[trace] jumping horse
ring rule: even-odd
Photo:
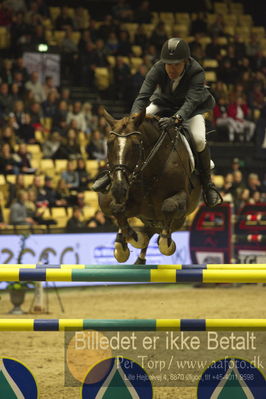
[[[201,188],[198,176],[194,173],[193,160],[181,127],[162,132],[159,127],[158,118],[151,115],[146,115],[145,111],[125,117],[120,120],[116,120],[105,110],[105,117],[111,128],[107,138],[108,154],[107,168],[111,179],[109,190],[104,194],[99,192],[99,205],[106,216],[114,216],[119,228],[115,243],[114,256],[118,262],[126,262],[129,256],[128,243],[141,250],[135,264],[145,264],[145,258],[148,245],[151,238],[154,234],[159,233],[158,244],[160,252],[165,255],[172,255],[177,248],[171,237],[171,233],[180,229],[184,223],[187,215],[193,212],[199,203],[201,192]],[[134,217],[139,218],[144,224],[142,231],[135,231],[129,224],[128,219]]]

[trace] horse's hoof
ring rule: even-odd
[[[145,265],[146,263],[146,259],[141,259],[143,258],[138,257],[135,263],[133,264],[138,265]]]
[[[176,250],[176,245],[174,241],[170,238],[170,239],[166,237],[160,237],[159,240],[159,249],[162,254],[168,256],[170,256],[174,254]],[[170,241],[170,246],[169,243],[169,239]]]
[[[137,241],[134,237],[130,237],[127,241],[129,243],[134,247],[138,249],[142,249],[147,247],[149,242],[149,238],[147,234],[140,232],[135,232],[136,237],[137,235]]]
[[[123,263],[127,261],[130,255],[130,252],[127,246],[123,246],[121,242],[115,242],[114,256],[116,260],[120,263]]]

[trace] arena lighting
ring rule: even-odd
[[[39,44],[38,47],[38,51],[41,52],[47,52],[48,50],[48,45],[46,44]]]

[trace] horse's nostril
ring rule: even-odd
[[[124,203],[127,197],[128,187],[126,183],[124,182],[114,182],[111,189],[113,197],[114,197],[117,203]]]

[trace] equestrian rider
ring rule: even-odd
[[[215,103],[214,99],[205,85],[205,80],[204,71],[200,64],[190,56],[190,50],[188,44],[183,39],[177,38],[171,38],[164,43],[161,51],[160,60],[154,64],[146,76],[138,95],[133,104],[131,113],[137,113],[142,111],[146,106],[146,114],[171,115],[167,117],[160,118],[159,123],[162,129],[179,126],[181,124],[187,127],[193,139],[198,158],[200,178],[203,189],[204,200],[209,207],[214,207],[222,202],[220,195],[211,181],[210,161],[211,163],[209,147],[206,141],[206,133],[205,122],[202,114],[210,110],[214,107]],[[96,191],[100,191],[106,183],[96,180],[93,189]]]

